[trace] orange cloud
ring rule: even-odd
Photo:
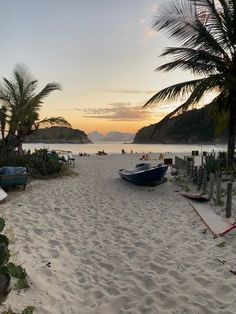
[[[89,118],[104,119],[112,121],[134,121],[147,120],[151,119],[153,114],[151,110],[143,109],[139,106],[134,107],[124,103],[113,103],[115,104],[110,104],[109,107],[101,108],[92,108],[86,109],[74,108],[74,110],[80,111],[83,113],[83,117],[85,118]]]

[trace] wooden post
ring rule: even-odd
[[[203,177],[202,190],[202,194],[205,195],[206,194],[207,180],[207,171],[205,168],[203,171]]]
[[[189,161],[188,160],[186,164],[187,166],[187,175],[190,176],[191,168],[191,162]]]
[[[192,160],[190,168],[191,166],[190,170],[191,169],[190,175],[192,179],[194,176],[194,163]]]
[[[202,185],[203,179],[203,169],[204,168],[200,167],[199,166],[197,175],[198,179],[198,190],[200,190]]]
[[[222,194],[221,186],[222,180],[220,176],[217,177],[216,188],[216,204],[219,205],[221,204],[221,192]]]
[[[226,218],[230,218],[231,216],[232,200],[232,182],[228,182],[227,185],[227,196],[226,211]]]
[[[194,179],[194,183],[198,183],[198,167],[196,166],[194,166],[194,173],[193,177]]]
[[[210,173],[209,189],[209,200],[213,199],[213,195],[214,183],[215,179],[214,181],[215,178],[215,175],[212,173]]]

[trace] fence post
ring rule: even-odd
[[[190,176],[190,161],[187,161],[186,164],[187,175]]]
[[[199,166],[197,175],[198,177],[198,190],[200,190],[202,185],[203,179],[203,169],[204,168],[200,167]]]
[[[226,211],[226,218],[230,218],[231,216],[232,200],[232,182],[228,182],[227,185],[227,196]]]
[[[210,173],[209,189],[209,200],[213,199],[213,195],[214,183],[215,179],[214,181],[215,178],[215,175],[212,173]]]
[[[193,176],[194,180],[194,183],[198,183],[198,167],[196,166],[194,166],[194,172]]]
[[[220,205],[221,201],[221,192],[222,192],[221,188],[222,180],[220,176],[217,177],[216,190],[216,204],[219,205]]]
[[[192,179],[194,176],[194,163],[192,160],[190,168],[191,166],[190,170],[191,169],[190,175]]]
[[[203,171],[203,182],[202,187],[203,185],[202,190],[202,194],[205,195],[206,194],[207,180],[207,171],[205,168]]]

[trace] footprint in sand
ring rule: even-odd
[[[167,272],[167,268],[160,266],[156,264],[150,264],[150,266],[151,270],[152,270],[158,274],[165,274],[163,273]]]
[[[114,269],[113,265],[102,262],[98,263],[98,265],[104,269],[109,272],[113,272],[114,270]]]

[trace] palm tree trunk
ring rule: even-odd
[[[228,166],[232,167],[233,169],[234,165],[234,155],[235,147],[236,129],[236,96],[234,93],[233,97],[229,97],[229,102],[230,100],[229,106],[230,110],[229,125],[228,146],[227,158],[227,162]]]

